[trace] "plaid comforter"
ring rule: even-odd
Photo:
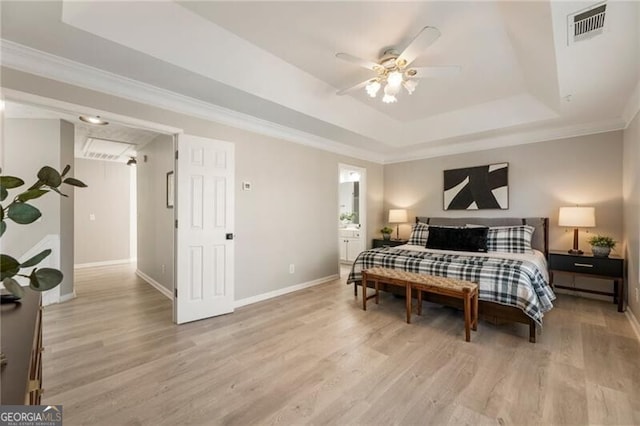
[[[361,253],[354,263],[346,283],[360,282],[362,278],[361,270],[377,266],[396,269],[417,273],[461,279],[479,283],[479,299],[494,302],[519,308],[537,323],[542,326],[542,316],[553,307],[552,302],[555,298],[553,291],[535,264],[529,261],[456,254],[443,254],[386,247],[369,250]]]

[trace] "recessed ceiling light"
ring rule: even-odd
[[[84,122],[95,125],[105,125],[109,124],[108,122],[102,119],[98,116],[79,116],[79,119]]]

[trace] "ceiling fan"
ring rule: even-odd
[[[377,62],[367,61],[346,53],[337,53],[335,57],[374,71],[377,75],[351,87],[338,91],[337,95],[343,95],[364,87],[370,97],[375,98],[379,90],[384,86],[382,102],[391,103],[398,101],[396,96],[403,86],[409,94],[413,93],[420,79],[430,77],[440,77],[456,75],[460,73],[460,66],[452,66],[409,67],[411,63],[428,47],[440,37],[440,32],[436,27],[426,26],[418,33],[404,50],[400,53],[394,49],[387,49]]]

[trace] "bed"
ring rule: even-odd
[[[507,322],[523,323],[529,326],[529,340],[534,344],[536,339],[536,326],[541,326],[544,313],[550,311],[555,296],[550,286],[546,261],[548,253],[548,218],[456,218],[418,217],[408,245],[378,248],[362,252],[355,261],[346,283],[354,285],[354,292],[357,296],[357,286],[361,284],[361,271],[369,267],[380,266],[433,275],[444,276],[478,282],[480,289],[479,313],[482,318],[497,324]],[[426,249],[421,239],[416,240],[414,236],[429,226],[446,227],[467,227],[478,226],[491,227],[494,237],[505,229],[527,229],[531,250],[525,250],[521,253],[507,253],[500,251],[491,251],[484,253]],[[460,300],[434,294],[425,296],[425,300],[453,307],[462,308]],[[383,286],[381,290],[396,293],[396,286]],[[491,239],[495,245],[496,238]]]

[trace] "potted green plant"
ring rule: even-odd
[[[357,213],[353,212],[349,213],[342,213],[339,218],[343,224],[348,224],[353,223],[353,222],[357,217]]]
[[[606,236],[597,235],[590,238],[588,242],[591,246],[593,255],[597,257],[608,257],[611,251],[611,249],[615,247],[616,242],[612,237]]]
[[[31,187],[16,195],[6,207],[0,204],[0,237],[2,237],[7,229],[7,222],[11,221],[17,224],[26,225],[33,223],[42,216],[40,210],[27,202],[36,199],[50,192],[54,192],[66,197],[59,189],[62,183],[76,187],[87,187],[82,181],[71,177],[65,177],[71,168],[68,164],[61,173],[48,166],[42,167],[37,175],[37,180]],[[22,262],[11,256],[4,253],[0,254],[0,280],[10,295],[2,295],[3,300],[16,300],[21,298],[24,290],[16,279],[18,277],[23,278],[29,281],[29,287],[33,290],[41,292],[54,288],[60,284],[63,278],[62,272],[52,268],[35,268],[38,264],[51,254],[51,250],[47,249],[27,260]],[[20,178],[12,176],[0,176],[0,201],[4,202],[9,196],[9,191],[23,186],[25,182]]]
[[[387,226],[386,226],[379,230],[382,233],[384,241],[385,240],[390,240],[391,234],[393,231],[393,229]]]

